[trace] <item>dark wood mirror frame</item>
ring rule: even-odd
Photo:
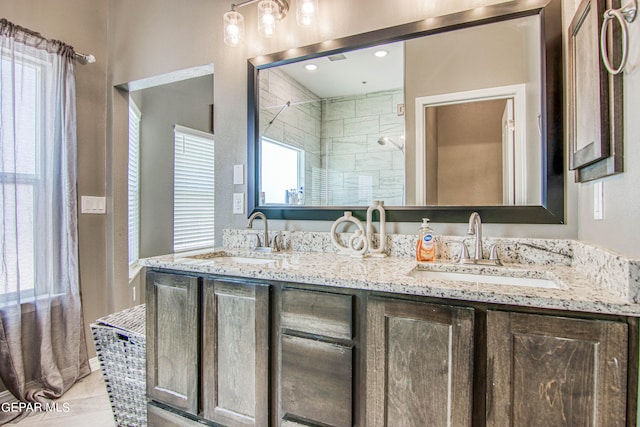
[[[543,169],[542,204],[533,206],[386,206],[387,221],[398,222],[415,222],[426,216],[434,222],[467,222],[471,211],[478,211],[485,223],[564,224],[565,202],[563,88],[563,69],[561,0],[517,0],[508,2],[419,21],[257,57],[248,61],[248,212],[261,211],[270,219],[301,220],[336,220],[346,211],[352,211],[354,215],[362,219],[366,217],[366,206],[338,206],[322,207],[259,205],[259,166],[258,97],[258,72],[262,69],[350,50],[430,35],[510,19],[533,15],[541,15],[542,71],[542,115],[541,120]]]

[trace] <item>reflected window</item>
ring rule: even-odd
[[[261,187],[260,204],[293,204],[304,205],[304,152],[298,148],[267,138],[262,137],[260,150],[261,156]]]
[[[129,100],[129,135],[128,168],[128,260],[130,265],[136,262],[139,257],[139,234],[140,230],[139,213],[139,191],[140,173],[139,166],[140,130],[141,114],[140,110],[131,97]]]
[[[213,135],[208,133],[175,124],[174,157],[174,224],[173,228],[174,252],[182,251],[214,246],[215,222],[215,171],[214,142]]]

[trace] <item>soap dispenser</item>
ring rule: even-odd
[[[433,230],[429,227],[429,218],[423,218],[423,222],[418,232],[418,240],[416,246],[416,260],[422,262],[434,261],[436,257],[436,253],[435,238]]]

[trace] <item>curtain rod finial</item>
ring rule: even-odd
[[[76,52],[75,53],[75,57],[80,63],[84,65],[88,64],[92,64],[96,62],[96,59],[94,55],[90,54],[83,54]]]

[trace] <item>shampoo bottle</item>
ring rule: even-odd
[[[433,230],[429,226],[429,218],[423,218],[423,222],[418,232],[418,239],[416,247],[416,261],[434,261],[436,257],[436,250]]]

